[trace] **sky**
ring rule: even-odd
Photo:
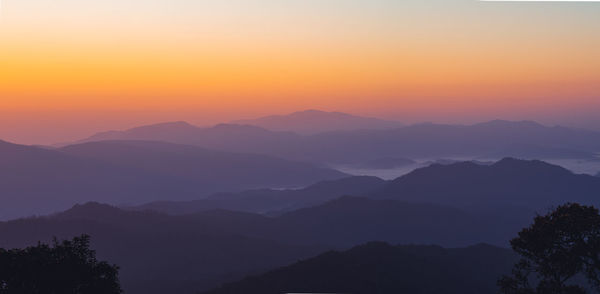
[[[535,120],[545,123],[600,129],[600,18],[600,3],[482,2],[471,0],[105,0],[0,0],[0,139],[27,144],[48,144],[76,139],[109,129],[122,129],[155,122],[184,120],[199,125],[307,109],[318,109],[400,120],[407,123],[430,121],[444,123],[470,123],[494,119]]]

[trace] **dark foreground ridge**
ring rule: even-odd
[[[492,294],[497,293],[496,283],[499,276],[510,271],[511,266],[517,258],[510,250],[486,245],[481,245],[457,249],[446,249],[436,246],[394,246],[384,243],[369,243],[344,252],[328,252],[313,258],[257,276],[247,278],[238,282],[229,284],[203,294],[241,294],[254,293],[269,294],[292,293],[340,293],[373,294],[406,293],[417,294],[434,293],[457,294]]]

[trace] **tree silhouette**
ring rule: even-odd
[[[502,277],[499,281],[500,292],[504,294],[577,294],[586,293],[586,289],[600,290],[600,281],[599,277],[600,265],[600,216],[597,208],[576,204],[566,204],[559,207],[545,216],[536,216],[533,226],[523,229],[515,239],[511,240],[512,249],[522,257],[513,269],[512,275]]]
[[[23,249],[4,250],[0,248],[0,294],[116,294],[122,292],[118,279],[118,267],[96,259],[95,252],[89,248],[90,241],[89,236],[84,235],[70,240],[60,242],[55,239],[52,246],[41,244]]]

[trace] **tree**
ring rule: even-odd
[[[502,294],[581,294],[590,289],[600,291],[600,281],[599,277],[600,265],[600,216],[597,208],[576,204],[566,204],[559,207],[545,216],[537,216],[534,220],[534,224],[528,228],[523,229],[511,243],[512,249],[522,257],[513,269],[512,275],[502,277],[498,283]]]
[[[60,242],[55,239],[52,246],[41,244],[23,249],[4,250],[0,248],[0,294],[116,294],[122,292],[118,278],[118,267],[96,259],[95,251],[89,249],[90,241],[89,236],[84,235],[70,240]]]

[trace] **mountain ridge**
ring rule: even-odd
[[[302,187],[326,179],[337,179],[349,176],[340,172],[306,163],[276,158],[272,156],[214,151],[199,147],[160,142],[126,141],[120,140],[83,143],[52,150],[29,146],[6,143],[0,144],[0,200],[7,204],[0,207],[0,219],[7,219],[29,215],[44,214],[64,209],[77,202],[100,201],[115,204],[139,204],[157,200],[173,199],[178,200],[195,199],[215,193],[226,191],[232,192],[260,188],[282,188]]]
[[[511,251],[486,245],[478,245],[464,248],[448,249],[437,246],[395,246],[379,242],[372,242],[344,251],[330,251],[285,267],[273,270],[259,276],[252,276],[203,293],[208,294],[231,294],[254,293],[274,294],[294,292],[303,293],[346,293],[369,294],[402,293],[446,293],[489,294],[496,293],[496,281],[499,276],[510,273],[511,264],[518,259]]]
[[[374,177],[350,177],[337,180],[320,182],[302,189],[286,190],[267,190],[263,189],[236,193],[215,194],[204,200],[185,203],[178,202],[146,204],[140,207],[176,214],[186,212],[200,211],[213,208],[222,208],[263,214],[278,215],[289,211],[322,204],[341,196],[347,195],[379,199],[392,199],[405,202],[439,204],[475,211],[482,209],[488,210],[491,206],[519,208],[523,210],[542,212],[551,207],[566,202],[579,202],[591,205],[600,205],[600,198],[594,195],[600,195],[600,178],[588,175],[576,174],[562,167],[537,160],[523,160],[512,158],[506,158],[490,164],[482,164],[478,162],[461,162],[446,164],[435,164],[415,170],[394,180],[387,181]]]
[[[160,126],[149,126],[143,134],[133,134],[123,131],[116,135],[101,137],[91,137],[95,140],[110,140],[115,139],[167,141],[167,142],[191,145],[222,151],[264,154],[288,159],[306,161],[324,164],[358,164],[375,160],[379,158],[431,158],[460,157],[483,158],[487,157],[502,158],[508,156],[515,156],[530,159],[593,159],[600,148],[600,133],[591,131],[561,127],[549,127],[533,122],[494,121],[471,125],[420,124],[384,129],[368,129],[340,130],[308,135],[301,135],[289,132],[277,132],[254,126],[223,124],[206,128],[193,127],[188,124],[181,126],[177,123],[168,125],[178,129],[166,131]]]
[[[329,112],[311,109],[309,110],[299,111],[284,115],[274,115],[266,116],[254,119],[237,120],[232,122],[235,123],[253,125],[275,131],[290,131],[306,135],[334,131],[361,129],[385,129],[399,127],[403,125],[399,122],[391,121],[375,118],[358,116],[340,112]]]

